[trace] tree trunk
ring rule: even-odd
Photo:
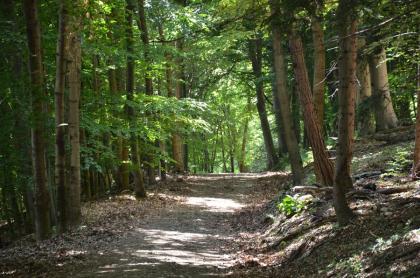
[[[35,228],[37,240],[42,240],[50,237],[51,233],[50,208],[50,194],[48,190],[46,168],[46,160],[45,156],[46,142],[46,124],[47,110],[45,101],[46,95],[44,85],[44,76],[42,60],[41,33],[36,0],[23,0],[23,6],[25,15],[29,53],[29,63],[31,82],[32,112],[33,125],[32,130],[32,153],[33,169],[35,184],[35,198],[34,202],[35,208]]]
[[[138,198],[143,198],[147,197],[143,181],[143,176],[142,172],[140,168],[140,163],[138,147],[138,139],[135,131],[137,126],[136,121],[134,109],[131,103],[126,105],[127,116],[130,126],[130,139],[131,155],[131,159],[133,170],[134,182],[134,186],[135,196]],[[132,0],[126,0],[127,5],[126,6],[126,39],[127,61],[127,71],[126,86],[127,100],[132,102],[134,97],[134,44],[132,24],[134,11],[134,5]]]
[[[68,32],[67,22],[68,18],[66,1],[61,0],[59,4],[59,23],[57,47],[56,64],[55,97],[55,122],[56,126],[55,147],[55,182],[57,189],[57,203],[59,227],[58,228],[59,232],[65,232],[67,228],[67,211],[66,213],[67,204],[66,187],[67,189],[66,178],[66,161],[65,140],[67,123],[65,123],[65,112],[64,99],[65,81],[68,45],[67,46]]]
[[[373,134],[375,130],[374,121],[374,117],[372,109],[372,92],[371,77],[368,63],[366,58],[361,53],[357,67],[357,76],[360,84],[359,95],[357,99],[358,111],[358,120],[359,124],[358,128],[360,136],[365,136]],[[358,41],[358,48],[362,50],[365,45],[365,39],[359,36]]]
[[[249,56],[252,63],[253,72],[255,80],[256,91],[257,99],[257,109],[259,114],[266,152],[267,158],[267,168],[272,169],[278,164],[279,160],[275,150],[267,115],[265,104],[265,100],[263,83],[262,64],[262,37],[257,37],[257,38],[249,40],[248,44],[249,48]]]
[[[246,167],[245,163],[246,155],[246,147],[248,135],[249,117],[246,117],[245,120],[244,124],[242,140],[241,147],[240,159],[238,167],[239,167],[239,172],[241,173],[246,172]]]
[[[184,158],[182,136],[178,133],[174,133],[172,136],[172,142],[173,158],[175,162],[175,173],[182,173],[185,171]],[[175,96],[178,100],[183,97],[183,81],[184,83],[183,76],[183,68],[182,64],[183,62],[182,58],[177,58],[177,78],[175,92]],[[178,41],[176,45],[178,51],[183,52],[183,45],[182,41]]]
[[[281,44],[282,36],[279,26],[274,21],[272,24],[273,47],[274,53],[274,61],[277,97],[279,101],[280,108],[283,126],[284,136],[293,175],[293,183],[297,185],[302,183],[304,176],[302,162],[299,151],[299,147],[292,124],[293,124],[292,116],[289,97],[287,91],[287,77],[283,49]],[[275,6],[273,4],[272,8],[274,13]]]
[[[69,50],[68,73],[69,95],[68,117],[69,129],[70,156],[69,185],[66,195],[68,196],[68,204],[66,210],[68,214],[66,216],[69,227],[75,227],[81,222],[81,202],[80,198],[81,186],[80,161],[80,108],[81,80],[81,20],[75,12],[71,17],[69,28]]]
[[[417,87],[416,91],[417,97],[417,108],[416,119],[415,138],[414,159],[413,163],[412,174],[412,178],[415,179],[419,179],[420,177],[420,64],[418,64],[417,67]]]
[[[357,58],[357,47],[356,40],[357,22],[353,17],[354,8],[351,0],[340,0],[337,15],[340,42],[339,43],[339,59],[338,63],[339,69],[339,90],[338,94],[339,102],[339,110],[338,114],[339,120],[337,151],[333,193],[334,201],[334,205],[339,225],[346,225],[354,215],[348,205],[344,194],[353,187],[351,176],[351,163],[353,152],[354,132],[355,110],[355,99],[357,88],[356,70]]]
[[[325,81],[325,57],[324,34],[323,29],[319,19],[315,16],[312,16],[311,21],[311,25],[313,38],[314,50],[314,62],[313,83],[312,87],[313,93],[314,108],[315,110],[321,134],[325,138],[324,121],[324,103]],[[318,164],[315,160],[314,169],[317,181],[317,182],[321,182],[321,175],[320,170]],[[304,147],[307,146],[307,140],[304,140]],[[304,139],[307,138],[305,135]],[[304,134],[307,135],[307,132]]]
[[[294,69],[296,81],[299,93],[299,97],[304,118],[305,125],[315,161],[319,170],[323,184],[327,186],[332,186],[333,184],[334,167],[327,153],[322,135],[319,126],[313,104],[311,88],[305,63],[302,42],[300,36],[293,31],[289,39],[290,48]]]
[[[314,62],[313,89],[313,94],[314,106],[321,134],[324,136],[325,135],[324,128],[324,103],[325,81],[325,53],[324,38],[324,34],[321,23],[318,18],[312,16],[312,25],[311,23],[313,37],[314,49]]]
[[[144,0],[138,0],[138,26],[139,28],[144,51],[144,60],[146,64],[146,71],[144,75],[145,81],[145,93],[150,96],[153,95],[153,83],[151,75],[152,65],[149,50],[149,38],[148,29],[144,5],[145,5]],[[147,180],[148,184],[154,184],[156,183],[152,154],[148,153],[144,155],[145,166],[147,175]],[[153,144],[155,142],[147,142]]]
[[[120,137],[122,138],[118,138],[118,153],[121,153],[121,156],[119,168],[118,167],[119,174],[121,181],[121,190],[125,190],[129,188],[129,175],[130,173],[128,160],[129,162],[129,144],[128,139]],[[119,67],[116,71],[116,83],[118,90],[119,93],[124,93],[122,92],[126,91],[125,86],[123,79],[123,74],[124,76],[123,69]]]
[[[395,128],[398,124],[398,120],[394,110],[390,93],[388,78],[385,49],[382,46],[378,51],[378,52],[371,56],[369,61],[372,80],[373,93],[376,105],[375,113],[376,125],[376,130],[379,131]]]
[[[272,86],[273,108],[273,114],[274,112],[276,126],[277,136],[278,154],[279,158],[284,156],[287,152],[287,147],[285,141],[284,129],[283,124],[283,119],[282,121],[280,102],[278,95],[278,91],[275,78],[272,81]],[[274,64],[273,66],[273,73],[275,74]],[[274,56],[273,59],[274,61]]]

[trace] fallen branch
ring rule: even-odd
[[[292,188],[292,191],[296,193],[311,193],[315,194],[326,193],[332,193],[333,189],[332,187],[326,187],[308,186],[296,186]]]
[[[378,189],[377,192],[378,193],[386,195],[390,195],[398,193],[406,192],[411,190],[413,188],[407,187],[398,187],[394,188],[388,188]]]

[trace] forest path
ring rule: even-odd
[[[100,250],[95,254],[90,254],[83,264],[66,271],[66,277],[83,277],[221,277],[227,274],[227,268],[233,265],[235,261],[234,243],[237,233],[231,228],[235,213],[243,209],[249,204],[266,197],[265,186],[260,183],[262,175],[243,174],[245,175],[222,175],[190,176],[185,181],[168,183],[168,190],[164,192],[180,200],[170,207],[163,207],[156,215],[146,218],[144,222],[136,222],[135,227],[123,237],[113,242],[104,250]]]

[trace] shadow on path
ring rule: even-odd
[[[133,229],[124,237],[112,243],[107,250],[101,250],[96,253],[88,255],[88,259],[83,262],[83,267],[77,266],[73,269],[66,269],[66,278],[70,275],[76,277],[212,277],[222,277],[227,275],[227,269],[234,264],[235,256],[231,248],[235,235],[229,225],[235,212],[245,207],[248,201],[254,199],[258,186],[258,180],[262,175],[217,175],[195,176],[188,177],[185,182],[169,184],[169,195],[181,197],[181,201],[176,205],[166,208],[162,208],[156,216],[148,218],[144,222]],[[182,189],[182,193],[178,193],[175,189]]]

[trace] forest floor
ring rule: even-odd
[[[356,150],[354,162],[354,175],[356,191],[347,196],[357,217],[348,227],[341,228],[336,225],[329,192],[310,188],[309,192],[297,193],[290,188],[290,174],[280,173],[188,176],[179,181],[160,183],[150,192],[148,200],[137,201],[128,193],[106,199],[83,204],[83,225],[77,230],[55,237],[40,244],[35,244],[32,236],[28,236],[0,250],[0,276],[13,277],[230,277],[420,277],[420,185],[406,176],[410,169],[412,143],[404,143],[387,146],[375,143],[364,142]],[[280,212],[276,206],[281,197],[289,195],[296,200],[307,200],[301,213],[287,216]],[[306,184],[312,184],[310,176]]]
[[[151,192],[147,200],[138,202],[130,195],[121,195],[104,200],[86,203],[83,208],[83,226],[76,231],[45,241],[39,245],[34,244],[31,236],[17,242],[11,247],[0,251],[0,276],[18,277],[213,277],[229,273],[230,269],[236,262],[236,242],[237,234],[232,225],[237,212],[250,205],[256,206],[270,199],[278,191],[272,181],[278,178],[285,178],[287,174],[277,173],[266,174],[214,175],[184,177],[182,181],[175,181],[158,184],[158,189]]]

